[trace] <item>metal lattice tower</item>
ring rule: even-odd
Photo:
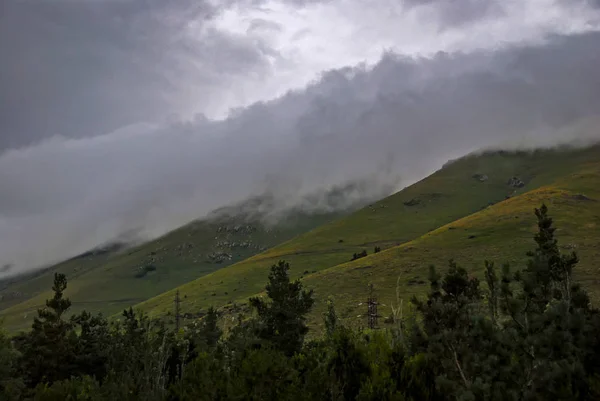
[[[179,290],[177,290],[174,302],[175,302],[175,319],[176,331],[178,332],[180,328],[180,302],[181,302],[179,294]]]
[[[374,295],[373,286],[371,283],[369,286],[369,296],[367,302],[368,312],[367,310],[368,322],[368,327],[371,329],[375,329],[377,326],[377,320],[378,314],[377,307],[378,303],[376,298]]]

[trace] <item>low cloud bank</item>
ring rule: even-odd
[[[337,205],[325,200],[329,190],[350,183],[363,183],[356,186],[351,203],[389,194],[439,168],[445,161],[485,147],[519,148],[594,141],[600,138],[597,115],[600,105],[600,33],[555,38],[540,46],[450,55],[441,53],[430,59],[414,59],[387,54],[372,68],[361,66],[329,71],[308,87],[269,102],[258,103],[238,111],[222,122],[201,118],[162,125],[134,124],[109,134],[85,139],[52,138],[29,148],[5,151],[0,157],[0,265],[14,263],[10,273],[20,272],[72,256],[135,229],[147,237],[154,237],[220,207],[267,193],[275,202],[272,210],[302,209],[316,211],[349,206],[345,201]]]

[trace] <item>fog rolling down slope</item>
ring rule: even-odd
[[[370,205],[348,216],[326,224],[246,260],[216,271],[177,288],[182,298],[182,310],[188,318],[202,315],[210,305],[218,306],[227,316],[247,312],[247,297],[262,293],[267,279],[269,267],[281,259],[291,262],[291,277],[301,278],[306,287],[314,289],[317,302],[311,317],[312,327],[319,327],[326,298],[331,295],[342,318],[352,325],[367,324],[363,318],[369,283],[373,284],[380,303],[379,313],[384,317],[390,315],[392,302],[396,303],[396,288],[407,310],[408,301],[412,295],[424,293],[427,289],[428,266],[433,263],[443,270],[452,257],[475,275],[482,274],[485,258],[500,264],[510,261],[516,268],[523,267],[526,251],[534,247],[535,217],[532,210],[543,202],[547,203],[558,228],[557,235],[563,249],[576,249],[581,259],[576,275],[596,298],[600,295],[598,269],[600,264],[600,145],[583,149],[567,148],[518,152],[494,151],[470,155],[448,164],[433,174],[393,195]],[[141,303],[137,307],[156,317],[165,317],[171,322],[175,289]],[[366,249],[368,256],[351,262],[352,255]],[[383,252],[373,254],[374,246],[382,247]],[[234,322],[234,315],[224,321]]]
[[[371,200],[381,198],[381,194],[369,190],[370,195],[365,195],[365,186],[358,181],[332,188],[328,191],[308,196],[307,201],[319,202],[320,207],[308,211],[297,205],[289,209],[278,208],[273,203],[279,202],[268,195],[258,196],[237,204],[220,208],[205,218],[192,222],[157,239],[137,245],[118,242],[105,245],[40,271],[0,281],[0,319],[4,318],[6,327],[12,331],[28,328],[35,313],[51,295],[51,289],[54,273],[59,272],[67,275],[69,283],[66,293],[73,303],[70,313],[77,313],[83,310],[111,315],[170,289],[247,258],[319,225],[346,214]],[[338,202],[340,197],[353,198],[352,202],[344,202],[344,207],[328,208],[329,204]],[[381,188],[385,192],[389,193],[389,189]]]

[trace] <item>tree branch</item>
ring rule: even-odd
[[[450,346],[450,347],[452,351],[455,364],[463,381],[465,386],[470,389],[470,383],[467,379],[464,373],[458,360],[457,354],[453,346]]]

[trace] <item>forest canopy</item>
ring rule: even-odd
[[[433,265],[429,269],[429,291],[425,298],[412,298],[415,313],[404,315],[395,307],[391,326],[384,329],[359,329],[345,326],[337,315],[333,299],[327,299],[327,310],[323,317],[325,330],[307,340],[309,329],[306,318],[315,301],[315,294],[299,280],[290,280],[290,265],[283,260],[271,267],[266,286],[266,298],[252,297],[249,302],[253,314],[239,318],[237,324],[225,333],[221,327],[222,312],[210,307],[204,317],[178,329],[131,309],[123,311],[122,318],[114,321],[86,312],[67,317],[71,302],[64,294],[68,284],[66,276],[55,273],[52,296],[33,320],[30,331],[13,336],[0,332],[0,400],[389,400],[591,400],[600,398],[600,313],[592,307],[586,291],[572,278],[579,259],[575,253],[561,254],[548,208],[544,205],[534,211],[538,228],[526,265],[520,269],[486,260],[483,282],[451,259],[442,274]]]

